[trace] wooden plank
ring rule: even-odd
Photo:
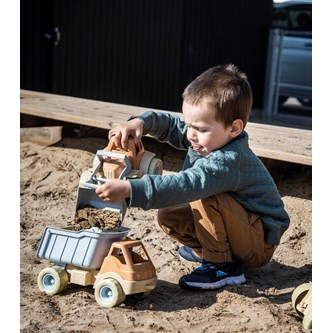
[[[167,112],[182,117],[181,113],[127,105],[92,100],[73,97],[25,90],[21,90],[21,99],[20,112],[23,114],[57,120],[99,128],[106,129],[110,129],[128,120],[131,115],[139,115],[148,110]],[[253,123],[249,122],[246,127],[250,137],[250,147],[258,156],[290,162],[308,165],[312,165],[312,131],[279,126]]]
[[[45,93],[21,90],[21,99],[20,112],[24,114],[69,122],[98,128],[109,129],[115,127],[119,124],[125,122],[132,115],[139,115],[148,110],[146,108],[92,100],[60,95],[49,94]],[[148,109],[155,111],[161,111],[163,110]],[[179,113],[169,112],[179,115]]]
[[[20,130],[20,140],[21,142],[30,141],[30,140],[39,144],[47,146],[47,145],[51,145],[59,141],[63,138],[63,128],[60,126],[54,126],[50,127],[46,127],[22,128]]]
[[[258,156],[268,158],[307,165],[312,165],[312,131],[310,130],[298,129],[286,127],[253,123],[249,123],[246,128],[250,138],[249,143],[251,148]]]

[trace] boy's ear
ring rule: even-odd
[[[236,137],[243,131],[244,127],[243,121],[240,119],[235,119],[232,124],[231,126],[231,130],[230,135],[234,138]]]

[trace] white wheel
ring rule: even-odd
[[[293,291],[292,296],[292,305],[295,310],[300,317],[304,319],[302,320],[303,324],[304,329],[311,329],[312,327],[312,282],[308,282],[310,283],[304,283],[300,285]]]
[[[100,161],[97,155],[95,155],[93,161],[93,167],[92,165],[93,170],[97,167],[100,162]]]
[[[90,181],[92,173],[92,171],[90,170],[86,170],[81,174],[79,182],[79,186],[83,186],[86,182]]]
[[[53,295],[59,293],[67,288],[68,284],[68,277],[67,273],[64,268],[58,267],[59,266],[56,266],[52,267],[46,268],[41,271],[38,276],[38,281],[37,279],[39,289],[49,295]]]
[[[303,317],[304,315],[302,312],[301,313],[297,307],[297,306],[303,299],[311,288],[312,285],[310,281],[309,283],[304,283],[295,288],[292,294],[292,305],[294,309],[295,309],[299,316]]]
[[[148,172],[146,173],[153,175],[161,175],[163,170],[163,164],[161,160],[157,158],[153,158],[150,163],[149,165]]]
[[[126,296],[122,289],[122,288],[119,282],[114,279],[111,278],[102,280],[96,285],[95,290],[95,298],[98,304],[103,307],[112,307],[116,306],[120,304],[124,301]]]

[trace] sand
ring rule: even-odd
[[[229,286],[223,289],[208,291],[192,291],[180,289],[177,283],[180,277],[194,269],[198,265],[179,260],[177,252],[180,245],[161,232],[156,219],[156,210],[146,211],[136,208],[128,208],[122,225],[130,228],[129,234],[131,238],[142,240],[155,266],[158,279],[157,288],[146,298],[136,303],[126,301],[118,307],[108,309],[100,307],[95,300],[93,287],[72,285],[60,294],[49,296],[39,290],[37,284],[38,273],[44,268],[50,265],[49,261],[37,259],[36,252],[45,226],[63,227],[72,222],[74,217],[79,179],[82,172],[91,167],[96,151],[108,145],[105,139],[95,137],[65,138],[52,146],[45,146],[30,142],[22,142],[20,146],[20,320],[21,332],[140,332],[144,333],[161,332],[221,333],[244,332],[309,332],[303,328],[301,320],[292,307],[291,296],[295,287],[312,279],[312,172],[311,167],[270,163],[269,166],[291,218],[291,226],[284,235],[271,261],[264,267],[246,272],[247,282],[240,286]],[[165,149],[163,158],[166,168],[175,171],[179,170],[183,153],[170,149]]]

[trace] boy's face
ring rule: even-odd
[[[214,150],[221,148],[229,142],[233,137],[231,133],[232,131],[232,126],[225,128],[221,122],[217,122],[215,118],[215,110],[207,103],[202,103],[199,105],[192,105],[184,101],[182,107],[184,116],[184,120],[187,126],[188,126],[187,137],[190,142],[193,149],[201,156],[206,156]]]

